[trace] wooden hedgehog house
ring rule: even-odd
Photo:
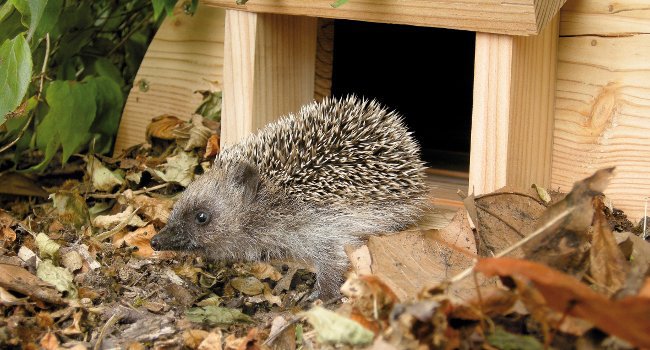
[[[650,14],[648,7],[637,0],[461,0],[351,0],[336,9],[331,6],[332,0],[251,0],[240,6],[233,0],[203,0],[193,16],[183,12],[183,4],[179,4],[173,16],[166,19],[146,54],[125,108],[116,145],[119,150],[143,141],[146,127],[152,117],[168,113],[188,120],[202,100],[196,90],[223,90],[221,143],[229,145],[282,115],[298,110],[301,105],[331,94],[337,63],[333,58],[338,50],[334,34],[340,22],[385,23],[384,28],[425,27],[446,28],[445,34],[461,31],[472,36],[469,78],[470,90],[467,118],[468,162],[459,182],[448,182],[482,194],[508,185],[529,186],[533,183],[555,189],[569,190],[574,182],[604,167],[617,166],[617,173],[606,193],[615,205],[637,220],[642,217],[650,191]],[[433,49],[443,58],[457,51],[437,40],[420,40],[402,53],[407,59]],[[436,193],[442,203],[453,204],[454,191]],[[416,131],[434,138],[446,130],[432,127]],[[375,75],[388,77],[396,65],[385,64]],[[446,175],[458,176],[458,171],[437,171],[441,189]],[[446,85],[445,80],[413,87],[425,92],[435,84]],[[412,67],[422,71],[442,63],[430,62]],[[435,107],[427,118],[437,120],[456,116],[435,116]],[[434,102],[436,91],[432,90],[430,103],[445,104],[445,100]]]

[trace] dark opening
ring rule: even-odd
[[[341,20],[336,20],[335,25],[332,89],[333,96],[342,96],[353,93],[364,97],[377,99],[389,108],[397,110],[403,115],[408,126],[422,146],[424,160],[433,168],[468,172],[469,159],[474,63],[475,32]]]

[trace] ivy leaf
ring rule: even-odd
[[[125,85],[124,79],[121,72],[119,70],[109,59],[104,57],[99,57],[95,62],[93,66],[95,70],[100,76],[110,78],[118,84],[118,88]]]
[[[6,114],[12,111],[19,106],[27,91],[30,81],[32,73],[32,59],[29,46],[22,34],[11,40],[5,41],[0,48],[0,88],[2,92],[0,95],[0,125],[4,123]]]

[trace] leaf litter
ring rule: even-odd
[[[209,161],[220,149],[214,122],[196,116],[188,123],[168,115],[154,119],[147,129],[148,143],[132,148],[117,157],[73,155],[63,175],[39,186],[39,177],[23,178],[21,191],[2,191],[0,218],[0,348],[91,349],[113,348],[262,349],[318,349],[335,348],[382,349],[516,349],[566,348],[582,344],[613,348],[650,348],[650,281],[648,277],[650,246],[639,234],[640,226],[631,223],[601,195],[613,175],[613,169],[604,169],[576,184],[569,194],[554,192],[537,185],[527,189],[505,188],[489,194],[463,196],[466,208],[455,213],[446,227],[431,229],[421,226],[396,234],[370,237],[366,244],[350,254],[353,268],[342,289],[343,301],[314,301],[314,272],[299,262],[277,261],[242,264],[208,261],[190,254],[152,251],[150,240],[165,224],[177,195],[209,166]]]

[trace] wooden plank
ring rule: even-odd
[[[331,95],[332,78],[333,68],[334,36],[334,19],[319,18],[318,21],[317,47],[315,69],[315,83],[314,100],[322,100],[323,98]]]
[[[558,20],[556,19],[538,36],[517,38],[509,36],[478,33],[476,39],[474,95],[474,103],[472,119],[472,138],[471,142],[469,191],[478,194],[492,191],[507,185],[527,187],[534,183],[546,186],[550,185],[555,81],[556,71]]]
[[[134,85],[129,94],[122,117],[114,149],[116,153],[131,146],[145,141],[145,130],[151,119],[162,114],[171,114],[187,120],[201,103],[201,96],[193,92],[197,90],[219,90],[218,85],[222,79],[224,26],[225,10],[201,5],[194,16],[185,15],[180,6],[174,11],[174,16],[165,19],[149,47],[136,76]]]
[[[317,26],[317,18],[265,14],[259,14],[230,10],[226,10],[225,51],[223,94],[222,133],[222,146],[234,144],[243,137],[283,115],[296,111],[303,105],[313,100],[314,96]]]
[[[574,182],[603,167],[617,166],[616,174],[606,192],[607,196],[633,220],[637,220],[643,216],[645,200],[650,194],[650,10],[647,1],[625,0],[612,3],[598,0],[572,0],[567,3],[567,10],[562,12],[559,45],[558,79],[556,97],[555,130],[553,154],[552,185],[564,190],[569,190]]]
[[[207,5],[260,13],[269,13],[356,20],[363,21],[437,27],[514,35],[537,35],[544,26],[557,12],[565,0],[512,0],[508,1],[496,0],[387,0],[380,1],[372,0],[353,0],[337,8],[331,7],[332,0],[252,0],[243,5],[238,5],[233,0],[201,0]]]

